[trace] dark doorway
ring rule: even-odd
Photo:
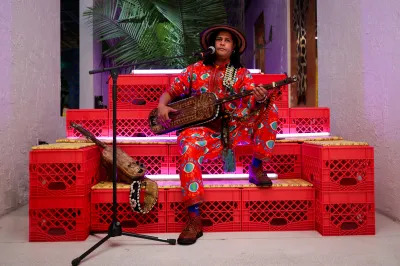
[[[75,109],[79,108],[79,0],[61,0],[61,54],[61,101],[60,112],[62,116],[65,110],[66,109]]]
[[[265,38],[265,30],[264,17],[263,12],[262,12],[257,19],[254,26],[255,30],[255,58],[256,68],[261,70],[261,72],[265,73],[265,52],[264,47],[266,43]]]

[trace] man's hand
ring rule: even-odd
[[[262,101],[266,99],[268,95],[268,91],[259,85],[254,88],[254,94],[256,101]]]
[[[159,104],[158,107],[158,122],[166,128],[168,128],[170,123],[169,113],[173,112],[177,112],[179,111],[168,106],[163,104]]]

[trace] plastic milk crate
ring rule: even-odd
[[[240,204],[241,200],[241,190],[237,188],[206,188],[205,197],[205,201],[201,204],[200,209],[204,231],[209,232],[216,232],[239,231],[241,230],[241,208]],[[181,232],[186,223],[188,215],[187,214],[187,210],[182,201],[182,193],[181,189],[170,189],[167,193],[167,232]]]
[[[276,143],[274,147],[272,152],[272,156],[268,162],[263,162],[263,169],[266,171],[271,171],[278,174],[278,178],[301,178],[301,144],[295,143]],[[237,148],[237,173],[248,173],[250,164],[251,164],[253,151],[251,146],[242,146]]]
[[[86,195],[90,193],[91,186],[97,182],[99,178],[100,150],[96,145],[88,144],[61,143],[59,144],[41,145],[31,151],[30,154],[29,171],[30,175],[30,197],[56,197]],[[53,147],[53,149],[43,149],[49,146]],[[71,147],[77,147],[72,150]]]
[[[290,133],[311,133],[330,132],[330,108],[325,108],[317,107],[315,108],[290,108],[289,112],[290,122],[289,121],[290,127]]]
[[[346,141],[329,141],[327,142],[312,142],[304,143],[302,147],[303,166],[303,178],[313,183],[318,189],[326,191],[374,190],[374,151],[373,147],[364,145],[353,145],[357,143]]]
[[[130,156],[137,160],[141,163],[146,167],[146,174],[152,175],[161,174],[168,174],[168,145],[162,144],[157,145],[151,144],[118,144],[119,149],[120,148]]]
[[[157,75],[149,75],[134,74],[130,75],[119,75],[117,82],[117,109],[134,109],[156,107],[158,103],[160,97],[164,91],[168,88],[170,83],[170,79],[168,75],[161,74]],[[110,105],[109,109],[111,110],[113,105],[112,96],[112,79],[109,84],[109,99]]]
[[[117,112],[117,136],[126,137],[143,137],[156,136],[151,130],[149,126],[148,118],[149,114],[152,109],[118,109]],[[112,136],[113,132],[113,120],[112,109],[110,109],[109,118],[109,135]],[[167,134],[160,136],[169,136]]]
[[[315,222],[315,191],[313,187],[274,187],[270,188],[244,188],[242,191],[242,231],[273,231],[302,230],[314,230]]]
[[[317,191],[316,196],[316,229],[323,235],[368,235],[375,234],[375,215],[374,192],[370,191],[365,192],[361,191],[351,191],[347,192],[343,191],[339,192],[331,192]]]
[[[88,237],[90,230],[90,210],[89,193],[85,196],[56,197],[46,198],[34,198],[30,197],[29,206],[29,241],[73,241],[84,240]]]
[[[280,108],[278,111],[278,121],[277,134],[288,134],[290,130],[290,126],[289,121],[290,121],[289,114],[289,108]]]
[[[123,187],[117,189],[117,218],[120,222],[124,230],[124,231],[138,233],[161,233],[166,232],[166,193],[164,189],[159,189],[159,194],[157,203],[149,213],[144,214],[133,212],[132,208],[129,202],[130,186],[128,185],[122,185]],[[112,220],[112,184],[110,181],[108,188],[99,184],[93,187],[91,194],[91,230],[97,232],[106,232]]]
[[[66,133],[67,137],[82,137],[82,134],[75,129],[70,126],[70,123],[73,122],[81,125],[95,136],[97,137],[108,136],[109,125],[108,110],[106,109],[76,109],[78,110],[69,109],[66,113]]]

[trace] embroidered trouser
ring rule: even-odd
[[[204,196],[204,188],[203,184],[201,166],[204,160],[210,160],[214,159],[220,155],[223,149],[220,132],[216,132],[206,127],[192,127],[181,132],[178,138],[179,151],[181,155],[179,161],[181,186],[183,194],[183,201],[186,207],[203,202]],[[241,121],[238,119],[233,119],[230,123],[230,137],[233,149],[240,145],[253,145],[253,156],[258,159],[265,160],[270,157],[275,143],[278,124],[278,108],[274,105],[269,109],[265,106],[260,107],[256,112],[252,113],[248,119]]]

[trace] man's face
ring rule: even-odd
[[[222,31],[218,33],[218,34],[215,41],[215,45],[217,58],[224,59],[229,59],[235,47],[235,45],[233,41],[232,36],[229,32],[225,31]]]

